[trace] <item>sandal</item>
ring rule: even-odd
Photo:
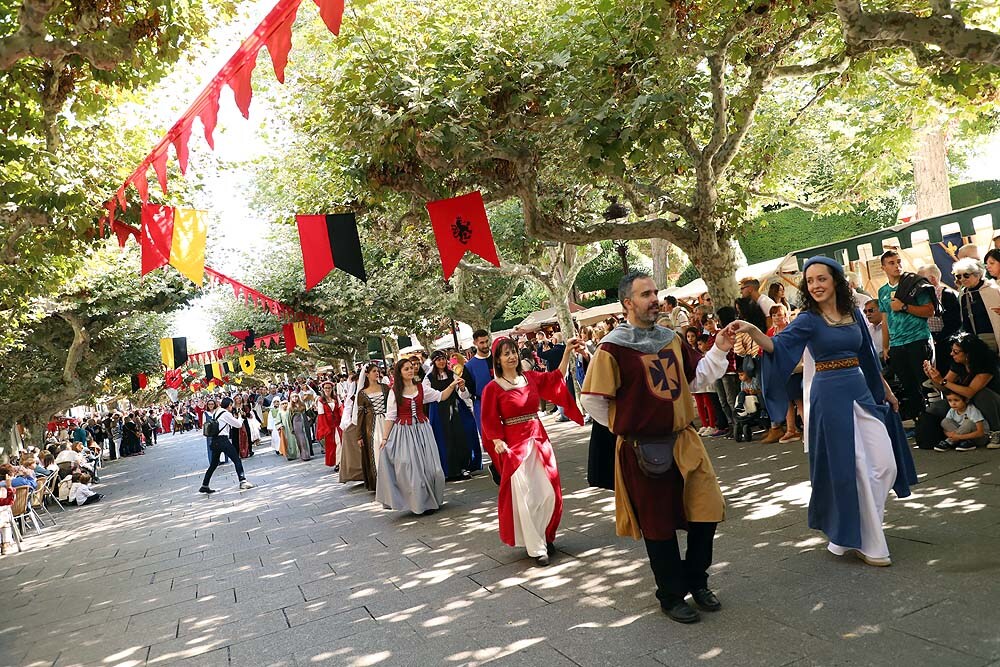
[[[786,433],[777,441],[782,444],[786,443],[796,441],[801,439],[801,432],[795,431],[786,431]]]

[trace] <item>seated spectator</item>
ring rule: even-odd
[[[924,371],[934,387],[943,392],[954,392],[962,396],[985,417],[987,430],[991,432],[988,448],[993,449],[1000,448],[1000,370],[997,365],[997,358],[979,338],[967,332],[961,332],[952,338],[951,356],[954,364],[944,377],[929,361],[924,363]],[[940,419],[945,416],[949,406],[945,401],[935,401],[928,406],[926,414]],[[934,445],[927,442],[930,436],[924,436],[924,441],[917,444],[926,449]]]
[[[13,543],[12,527],[14,519],[11,509],[15,496],[12,481],[14,474],[13,466],[4,463],[0,468],[0,479],[4,485],[0,487],[0,555],[5,555],[8,549]]]
[[[90,487],[91,478],[89,474],[85,472],[72,474],[72,483],[69,492],[68,498],[70,503],[80,506],[100,501],[103,496],[93,491]]]
[[[55,462],[55,458],[51,452],[47,451],[43,451],[40,456],[41,460],[41,464],[47,472],[46,475],[58,474],[59,468]]]
[[[11,483],[14,488],[22,486],[27,486],[33,491],[37,489],[37,482],[33,470],[22,466],[13,466],[13,477]]]
[[[950,408],[946,416],[941,423],[945,438],[934,447],[935,451],[943,452],[951,450],[962,451],[970,451],[990,442],[984,425],[985,419],[980,411],[974,406],[970,405],[965,397],[954,391],[949,391],[946,396]]]

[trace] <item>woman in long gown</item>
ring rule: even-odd
[[[127,415],[122,426],[122,435],[120,451],[120,455],[124,457],[136,455],[143,453],[143,449],[140,439],[140,429],[134,420],[133,415]]]
[[[909,486],[917,482],[915,469],[898,413],[898,401],[883,379],[870,336],[839,263],[824,257],[815,257],[806,262],[800,288],[804,301],[803,311],[773,340],[754,326],[740,320],[729,326],[731,332],[747,332],[763,350],[763,388],[769,411],[779,415],[787,402],[787,379],[801,358],[804,362],[804,438],[808,452],[812,490],[808,513],[809,526],[823,531],[829,538],[828,551],[840,556],[852,551],[867,564],[886,567],[892,563],[882,526],[886,501],[891,488],[900,498],[910,495]]]
[[[499,338],[493,345],[494,379],[484,389],[482,401],[482,431],[484,439],[491,440],[498,455],[494,465],[499,468],[501,480],[498,498],[500,538],[509,546],[523,546],[540,565],[547,565],[562,513],[561,483],[553,449],[546,432],[538,416],[539,398],[544,399],[562,407],[566,416],[583,426],[583,416],[570,396],[564,379],[571,355],[583,348],[578,338],[569,339],[560,367],[550,372],[523,371],[521,366],[516,342],[509,338]]]
[[[386,432],[381,443],[380,460],[376,490],[376,500],[391,509],[407,509],[415,515],[438,509],[443,502],[445,480],[433,432],[424,411],[424,404],[449,398],[455,389],[464,385],[462,379],[456,379],[443,391],[439,392],[414,382],[415,364],[407,358],[396,363],[392,390],[388,396],[386,410]]]
[[[311,459],[311,454],[308,436],[308,419],[305,406],[298,394],[292,394],[290,399],[289,414],[290,429],[289,430],[290,440],[294,440],[299,458],[303,461],[307,461]]]
[[[325,457],[325,465],[337,471],[337,439],[339,435],[339,425],[342,408],[336,395],[334,384],[330,381],[326,381],[320,386],[321,395],[316,399],[315,406],[317,414],[316,435],[317,440],[323,444]],[[340,481],[345,481],[342,476]]]
[[[281,411],[282,401],[276,396],[272,401],[269,411],[269,418],[268,422],[270,426],[271,438],[272,447],[277,455],[284,456],[286,451],[282,432]]]
[[[377,483],[377,462],[378,458],[375,454],[376,449],[383,440],[385,429],[385,410],[389,389],[380,380],[380,370],[376,364],[371,363],[366,366],[361,380],[362,384],[356,394],[353,410],[352,424],[356,425],[358,440],[362,453],[362,463],[365,485],[368,490],[375,491]]]
[[[454,392],[447,398],[428,405],[428,417],[433,430],[446,480],[451,481],[470,478],[472,465],[476,452],[481,451],[477,429],[472,411],[465,401],[472,399],[466,388],[459,392]],[[456,378],[455,374],[448,366],[447,354],[437,349],[432,355],[432,368],[423,381],[425,393],[428,388],[443,392]]]

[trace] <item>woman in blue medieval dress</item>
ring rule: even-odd
[[[806,262],[800,291],[804,300],[802,312],[779,334],[771,339],[754,326],[739,320],[728,327],[732,333],[748,332],[764,351],[762,371],[764,397],[770,414],[781,414],[787,404],[786,386],[789,375],[801,359],[804,367],[804,438],[809,459],[812,491],[808,511],[808,526],[823,531],[829,539],[828,550],[839,556],[853,551],[868,565],[885,566],[892,564],[883,528],[884,507],[891,488],[900,498],[910,495],[909,485],[917,483],[915,468],[898,413],[898,402],[883,378],[865,321],[855,306],[840,263],[825,257],[814,257]]]

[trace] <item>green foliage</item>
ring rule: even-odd
[[[965,208],[996,199],[1000,199],[1000,180],[987,180],[966,183],[953,186],[950,189],[951,200],[953,209],[960,209]]]
[[[675,284],[680,287],[684,286],[700,278],[700,274],[696,267],[691,263],[687,263],[678,278]]]
[[[588,292],[603,290],[615,291],[623,274],[621,258],[612,241],[602,241],[601,246],[601,254],[582,269],[576,281],[575,286],[579,291]],[[629,243],[627,253],[630,269],[644,268],[648,271],[650,267],[643,265],[643,259],[637,250],[634,243]]]

